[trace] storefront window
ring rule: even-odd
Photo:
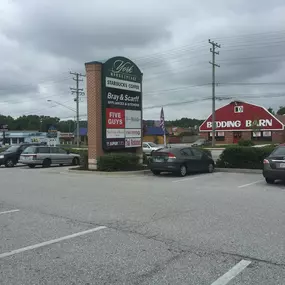
[[[252,133],[252,140],[257,141],[272,141],[272,132],[270,131],[255,131],[253,132]]]
[[[221,131],[215,133],[215,140],[218,141],[224,141],[225,139],[225,133],[223,132],[219,132]],[[212,139],[212,132],[210,132],[208,138],[211,142]]]

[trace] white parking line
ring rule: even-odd
[[[177,180],[171,181],[174,183],[181,182],[189,180],[193,180],[201,177],[199,176],[195,176],[193,177],[185,178]]]
[[[21,211],[18,209],[14,209],[16,210],[12,210],[0,212],[0,215],[5,214],[17,212]]]
[[[213,173],[211,174],[203,174],[194,176],[186,177],[188,178],[183,178],[176,180],[171,181],[174,183],[181,182],[183,182],[189,180],[193,180],[199,178],[205,177],[209,177],[209,175],[213,176],[214,175],[221,174],[219,173]]]
[[[238,188],[242,188],[247,187],[252,185],[257,184],[263,181],[264,180],[260,180],[250,183],[238,186]]]
[[[218,279],[213,283],[210,285],[225,285],[227,284],[241,272],[251,263],[251,261],[243,260],[240,261],[240,262],[233,267],[226,273]]]
[[[107,228],[105,226],[101,226],[73,234],[59,238],[48,241],[33,245],[25,247],[19,249],[4,253],[0,254],[0,259],[3,258],[7,257],[20,253],[27,251],[32,250],[39,248],[56,243],[66,240],[84,235],[98,231]]]

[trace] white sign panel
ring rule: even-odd
[[[136,92],[141,92],[141,84],[139,83],[123,80],[113,78],[109,77],[106,77],[106,87],[118,89],[131,91]]]
[[[128,138],[141,138],[141,129],[126,129],[125,132],[125,137]]]
[[[125,110],[125,128],[128,129],[136,129],[141,128],[142,124],[141,119],[141,111],[127,110]]]
[[[106,137],[107,139],[118,138],[125,138],[125,130],[123,129],[106,129]]]
[[[140,139],[142,138],[126,138],[125,141],[125,148],[134,147],[141,147],[142,140]]]

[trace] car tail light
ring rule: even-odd
[[[175,159],[176,159],[176,156],[174,154],[170,153],[168,153],[168,158]]]
[[[266,159],[264,159],[263,162],[263,164],[270,164],[270,162]]]

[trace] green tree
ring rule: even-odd
[[[285,106],[280,106],[277,112],[278,115],[284,115],[285,113]]]
[[[275,113],[272,107],[269,107],[268,110],[271,114],[275,115]]]

